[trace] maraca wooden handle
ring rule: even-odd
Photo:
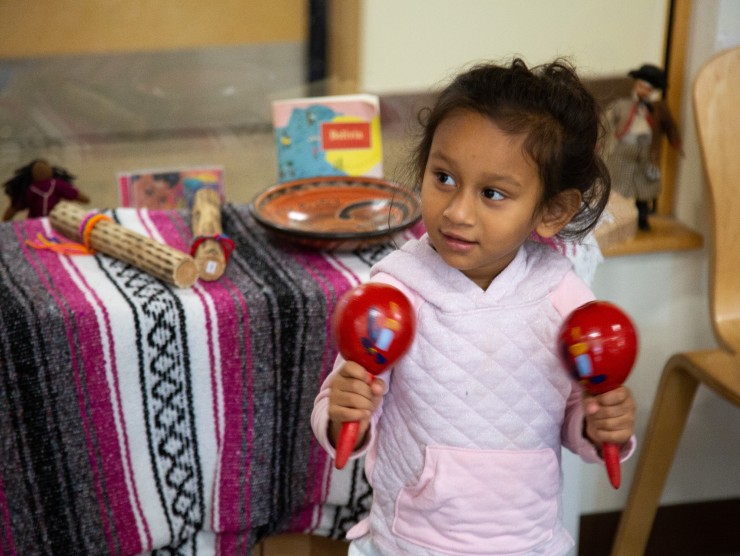
[[[620,488],[621,478],[620,455],[620,450],[618,444],[608,443],[604,443],[602,446],[602,455],[605,462],[607,472],[611,485],[616,489]]]
[[[335,461],[335,467],[338,469],[343,469],[348,461],[354,449],[359,432],[359,421],[343,422],[337,441]]]

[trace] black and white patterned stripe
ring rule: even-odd
[[[194,534],[203,527],[205,510],[202,470],[198,454],[198,440],[195,426],[189,348],[184,311],[181,302],[168,285],[125,263],[109,257],[100,257],[101,268],[115,285],[130,307],[136,334],[137,363],[144,410],[149,458],[159,497],[169,529],[172,541],[165,553],[183,555],[195,555]]]

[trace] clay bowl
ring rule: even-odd
[[[285,241],[306,248],[328,250],[350,250],[387,241],[394,235],[416,223],[421,217],[421,207],[417,196],[410,190],[388,181],[376,178],[340,176],[324,176],[291,181],[275,185],[258,194],[249,205],[253,217],[279,241]]]

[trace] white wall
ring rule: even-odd
[[[633,315],[640,329],[642,339],[641,352],[628,383],[635,393],[640,409],[637,433],[643,435],[662,366],[671,354],[678,351],[710,348],[715,346],[708,309],[707,248],[684,253],[668,253],[608,259],[597,271],[594,284],[596,294],[619,303]],[[662,503],[666,504],[740,497],[740,441],[740,411],[702,387],[698,394],[663,494]],[[683,103],[680,109],[685,156],[679,163],[676,187],[676,216],[707,236],[707,209],[704,199],[704,186],[691,102],[692,83],[702,65],[718,51],[740,44],[740,2],[736,0],[695,0],[689,30]],[[585,469],[582,485],[582,513],[623,507],[628,491],[609,492],[604,479],[596,475],[594,469]],[[624,466],[625,484],[629,485],[635,467],[633,461]]]
[[[366,0],[364,4],[360,74],[362,90],[382,92],[428,89],[469,61],[522,54],[529,63],[540,63],[559,55],[571,55],[576,65],[594,76],[621,75],[645,62],[662,64],[666,7],[665,0],[559,0],[403,0]],[[641,352],[628,382],[639,404],[637,435],[642,438],[662,367],[673,352],[714,347],[707,305],[707,252],[703,250],[610,258],[598,269],[593,286],[597,296],[618,303],[634,318],[641,336]],[[709,392],[700,390],[662,500],[664,504],[740,497],[740,412]],[[690,101],[690,85],[700,66],[717,51],[740,43],[740,0],[695,0],[690,26],[684,101],[680,109],[686,155],[679,166],[676,188],[676,215],[696,230],[705,232],[706,218],[701,167]],[[623,487],[614,492],[600,467],[585,466],[581,469],[580,512],[584,514],[619,509],[625,504],[636,458],[623,465]]]
[[[507,59],[515,55],[521,56],[530,64],[546,62],[558,56],[569,56],[584,75],[623,75],[641,63],[662,64],[667,0],[481,0],[365,0],[362,6],[362,27],[360,41],[359,89],[371,92],[394,92],[425,89],[456,72],[463,64],[482,59]]]

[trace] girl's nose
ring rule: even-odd
[[[474,217],[474,200],[472,194],[466,192],[464,188],[459,188],[451,198],[447,206],[443,212],[443,216],[447,218],[451,223],[459,225],[467,225],[472,224]]]

